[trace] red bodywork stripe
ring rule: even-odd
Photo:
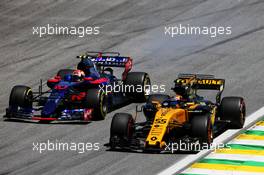
[[[48,118],[38,117],[34,116],[33,118],[32,116],[32,120],[41,120],[50,121],[54,121],[58,119],[56,118]]]
[[[58,85],[54,87],[54,89],[59,90],[63,90],[68,88],[69,87],[65,85],[65,86]]]
[[[56,83],[60,81],[60,79],[54,79],[56,78],[52,79],[49,79],[48,82],[52,83]]]
[[[91,77],[84,77],[85,82],[86,81],[90,81],[95,80]]]
[[[107,78],[102,78],[92,81],[89,82],[92,84],[100,84],[104,82],[108,82],[110,80]]]
[[[83,114],[84,121],[88,121],[92,119],[92,115],[93,109],[84,109],[84,116]]]
[[[125,64],[125,69],[123,73],[122,74],[122,80],[124,81],[126,78],[128,73],[132,68],[133,63],[132,65],[132,63],[133,59],[129,57],[127,62]]]
[[[83,100],[86,96],[86,93],[84,92],[80,92],[80,93],[76,95],[72,95],[71,98],[72,101],[79,101]]]
[[[54,79],[62,80],[61,79],[61,77],[57,75],[57,76],[54,77]]]

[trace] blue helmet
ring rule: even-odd
[[[85,74],[89,74],[91,73],[86,71],[89,71],[90,68],[95,67],[95,66],[92,60],[88,58],[84,58],[86,59],[82,59],[79,63],[77,67],[77,69],[81,70],[85,72]]]
[[[77,66],[77,69],[82,70],[85,74],[86,76],[90,76],[94,78],[99,78],[100,76],[99,72],[98,72],[96,67],[94,63],[91,59],[87,58],[85,58],[81,60]]]

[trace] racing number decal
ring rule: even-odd
[[[72,95],[71,98],[72,101],[81,101],[86,95],[86,93],[84,92],[80,92],[82,93]]]
[[[155,124],[165,124],[167,120],[168,119],[156,119],[155,122]]]
[[[168,119],[160,118],[156,118],[154,121],[154,123],[148,136],[147,141],[149,141],[148,143],[153,145],[157,144],[157,141],[161,142],[166,131],[166,127],[167,125],[166,123],[170,120]]]

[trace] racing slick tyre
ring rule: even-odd
[[[61,77],[62,80],[65,76],[65,75],[72,74],[74,70],[72,69],[62,69],[57,72],[57,76]]]
[[[150,94],[146,102],[146,103],[143,107],[143,111],[145,116],[148,121],[149,121],[153,120],[157,111],[157,110],[153,104],[152,105],[152,101],[156,101],[160,103],[161,103],[170,98],[170,96],[169,95],[161,94],[152,94],[151,96]]]
[[[191,121],[191,129],[192,134],[194,137],[198,137],[203,148],[205,145],[208,149],[209,148],[213,141],[213,128],[210,116],[210,113],[206,113],[204,114],[200,114],[193,116],[192,120]]]
[[[11,93],[9,99],[9,106],[14,109],[15,108],[19,107],[28,108],[32,108],[33,93],[31,88],[26,86],[21,85],[17,85],[12,88]]]
[[[100,91],[100,89],[95,88],[97,89],[89,89],[87,92],[87,94],[85,100],[85,108],[93,108],[93,112],[92,115],[94,120],[104,120],[106,115],[108,111],[108,102],[107,97],[105,93],[106,92]]]
[[[145,102],[150,92],[150,88],[151,82],[148,74],[144,72],[129,72],[124,82],[125,86],[126,84],[126,95],[134,100],[138,101],[139,102]],[[132,93],[131,91],[131,87],[133,87],[132,90],[133,91]],[[128,91],[130,91],[130,92],[127,92]]]
[[[243,128],[245,122],[246,108],[245,103],[243,98],[239,97],[224,97],[221,102],[220,107],[220,111],[219,109],[220,115],[220,119],[230,121],[229,126],[230,129],[238,129]]]
[[[126,145],[128,142],[132,137],[134,129],[134,120],[131,114],[125,113],[116,113],[113,117],[111,124],[110,133],[110,141],[109,141],[111,150],[112,149],[115,149],[117,145]]]

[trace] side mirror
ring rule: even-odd
[[[142,112],[143,110],[143,106],[140,106],[140,108],[137,104],[136,108],[136,112]]]
[[[136,114],[134,120],[136,121],[138,114],[138,113],[143,111],[143,106],[139,107],[140,106],[136,105]]]

